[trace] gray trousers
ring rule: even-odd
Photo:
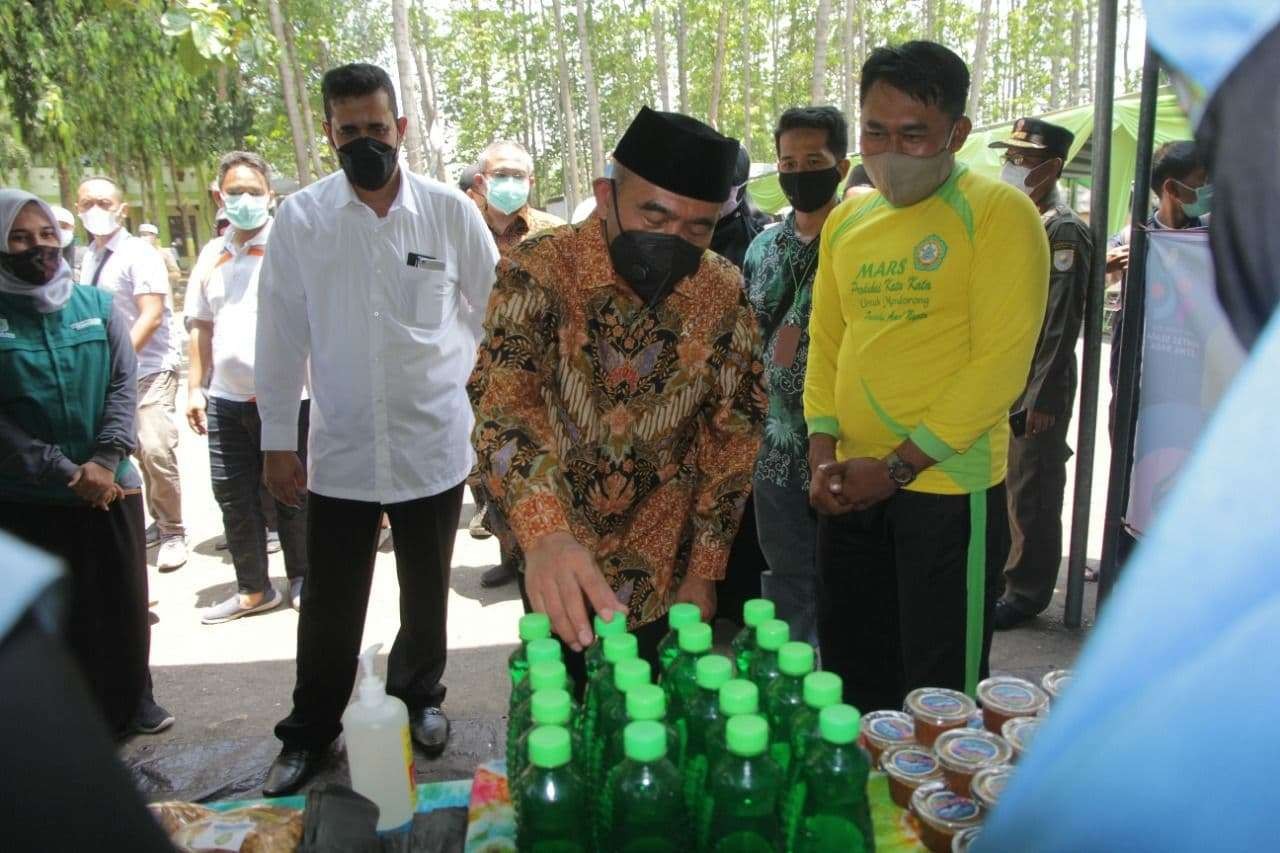
[[[1062,512],[1067,478],[1067,464],[1072,452],[1066,441],[1071,420],[1069,414],[1058,419],[1049,431],[1033,436],[1010,437],[1007,484],[1011,539],[1011,547],[1004,572],[1005,588],[1004,599],[1026,614],[1035,615],[1046,609],[1052,600],[1063,552]]]
[[[791,639],[807,642],[817,646],[817,605],[819,578],[816,556],[817,540],[817,516],[809,504],[807,490],[796,487],[781,487],[755,478],[753,482],[754,505],[759,543],[769,568],[761,576],[761,590],[764,597],[774,602],[776,617],[790,623]]]
[[[149,374],[138,379],[138,397],[136,421],[138,448],[135,454],[144,480],[144,495],[148,511],[157,524],[161,536],[180,536],[185,534],[182,515],[181,490],[177,456],[178,432],[174,419],[178,379],[175,371],[169,370]]]

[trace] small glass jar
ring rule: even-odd
[[[861,717],[861,737],[863,744],[870,754],[873,766],[878,766],[884,752],[891,747],[915,743],[914,723],[911,717],[904,712],[883,710],[871,712]]]
[[[1004,739],[985,730],[974,730],[963,728],[942,733],[935,744],[934,751],[948,786],[952,791],[966,798],[971,797],[971,779],[980,770],[1010,763],[1013,754],[1012,749]]]
[[[994,734],[1000,734],[1003,725],[1010,719],[1023,716],[1034,716],[1049,704],[1048,695],[1040,688],[1025,679],[1006,676],[987,678],[977,685],[977,698],[982,707],[983,718],[986,729]]]
[[[931,853],[952,853],[954,837],[963,831],[980,826],[983,815],[982,808],[973,800],[959,795],[950,790],[941,782],[930,782],[917,788],[911,797],[911,811],[919,824],[921,841]]]
[[[891,798],[895,804],[904,809],[909,808],[912,794],[921,785],[927,782],[941,781],[942,772],[937,760],[930,750],[921,746],[912,744],[892,747],[883,753],[881,766],[888,778]]]
[[[946,688],[919,688],[908,694],[903,709],[913,717],[916,741],[923,746],[932,747],[938,736],[944,731],[965,726],[969,718],[977,709],[975,702],[964,693]]]

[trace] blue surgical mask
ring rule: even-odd
[[[511,176],[497,176],[488,179],[487,201],[506,215],[510,215],[521,209],[527,202],[530,188],[528,179]]]
[[[248,231],[258,228],[264,224],[269,215],[269,201],[266,195],[255,195],[247,193],[237,193],[224,196],[224,208],[227,218],[233,226],[239,230]]]
[[[1194,193],[1196,197],[1193,202],[1178,201],[1185,215],[1192,218],[1198,218],[1204,216],[1210,212],[1214,189],[1212,184],[1207,184],[1194,188],[1189,187],[1179,181],[1179,186]]]

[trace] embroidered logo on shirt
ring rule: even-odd
[[[913,253],[915,270],[920,271],[931,272],[939,269],[943,262],[947,253],[947,245],[943,239],[937,235],[930,235],[917,244]]]
[[[84,329],[97,326],[102,326],[102,319],[97,317],[92,317],[70,324],[70,328],[76,331],[80,331]]]
[[[1075,252],[1073,248],[1056,249],[1053,254],[1053,266],[1056,271],[1063,272],[1069,271],[1073,267],[1075,258]]]

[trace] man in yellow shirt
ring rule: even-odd
[[[865,710],[900,706],[907,691],[925,685],[968,690],[987,674],[991,614],[1010,541],[1005,492],[1009,407],[1021,391],[1044,316],[1048,243],[1034,203],[1010,185],[977,175],[953,160],[972,127],[964,115],[969,73],[961,58],[938,44],[918,41],[874,51],[862,68],[860,87],[862,160],[877,191],[837,206],[822,230],[810,325],[811,342],[804,397],[812,477],[810,497],[820,514],[818,561],[824,592],[818,607],[822,665],[844,677],[846,700]]]

